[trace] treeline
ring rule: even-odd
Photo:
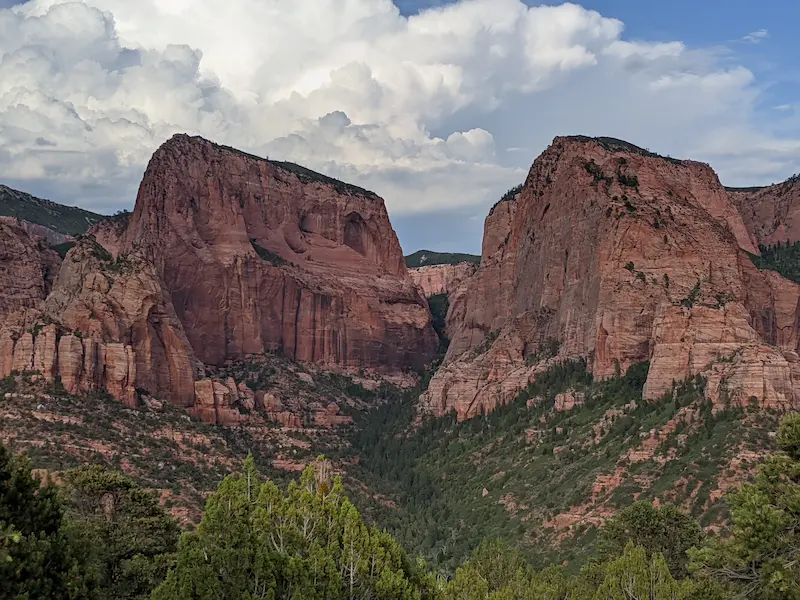
[[[759,246],[760,256],[750,255],[750,258],[757,268],[776,271],[783,276],[795,282],[800,282],[800,242],[788,243],[778,243],[775,245],[767,246]]]
[[[779,451],[767,458],[752,482],[728,496],[733,523],[726,535],[707,537],[695,521],[674,507],[638,502],[625,509],[601,528],[597,554],[574,576],[555,564],[537,572],[519,552],[498,542],[485,541],[449,580],[435,574],[387,533],[363,522],[328,461],[320,458],[284,490],[259,475],[251,457],[246,460],[241,474],[228,476],[208,500],[199,528],[180,534],[177,524],[160,508],[154,494],[140,489],[124,475],[90,465],[68,472],[58,485],[37,480],[27,460],[0,446],[0,598],[17,600],[60,599],[246,600],[257,599],[614,600],[720,600],[734,598],[765,600],[800,599],[800,413],[786,415],[776,436]]]

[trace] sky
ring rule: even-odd
[[[56,201],[106,213],[132,207],[140,179],[152,152],[175,132],[186,132],[270,158],[293,161],[376,192],[384,198],[404,250],[479,251],[485,215],[506,190],[523,181],[532,162],[557,135],[603,135],[621,138],[662,154],[710,162],[726,186],[761,185],[781,181],[800,170],[800,42],[792,29],[800,17],[800,3],[792,0],[584,0],[580,3],[485,0],[30,0],[22,4],[0,0],[0,183]]]

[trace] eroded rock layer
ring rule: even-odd
[[[410,277],[426,298],[436,295],[445,294],[451,294],[466,280],[474,274],[477,269],[477,265],[465,262],[464,263],[435,265],[409,269]]]
[[[152,157],[139,191],[136,206],[122,240],[121,252],[140,252],[156,269],[198,359],[210,365],[266,350],[279,350],[294,359],[351,368],[372,368],[393,371],[425,365],[435,353],[437,341],[426,302],[408,276],[397,237],[391,227],[383,201],[375,194],[322,176],[292,164],[272,162],[217,145],[200,138],[177,135],[163,145]]]
[[[33,307],[46,298],[59,267],[60,259],[56,253],[50,250],[39,240],[32,238],[23,223],[17,224],[14,219],[1,218],[0,223],[0,320],[15,310]]]
[[[706,164],[663,158],[616,140],[561,136],[535,161],[519,197],[498,204],[486,220],[482,265],[451,301],[447,325],[453,339],[444,363],[421,400],[422,409],[439,414],[455,409],[461,419],[477,415],[509,400],[555,355],[587,358],[595,377],[606,378],[640,361],[652,361],[645,396],[652,398],[668,392],[673,382],[710,368],[717,360],[728,360],[743,348],[764,343],[780,344],[775,353],[796,351],[797,297],[794,285],[776,275],[759,273],[742,251],[757,254],[757,245],[712,169]],[[784,402],[772,396],[792,388],[792,369],[756,369],[747,353],[724,374],[728,382],[749,380],[748,389],[755,389],[754,372],[782,379],[762,386],[758,400]],[[734,368],[748,375],[733,375]]]
[[[732,201],[738,208],[746,225],[759,244],[766,246],[782,243],[800,241],[800,177],[795,176],[779,184],[758,188],[731,188],[727,190]]]

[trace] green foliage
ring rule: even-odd
[[[433,318],[432,325],[438,336],[440,341],[440,352],[445,352],[449,344],[449,340],[446,334],[446,318],[449,307],[449,298],[447,294],[437,294],[428,298],[428,304]]]
[[[598,539],[598,554],[606,558],[619,556],[629,542],[642,547],[650,554],[659,553],[663,555],[672,574],[676,577],[685,577],[688,573],[687,569],[688,557],[686,552],[691,548],[700,544],[704,538],[702,530],[696,520],[671,505],[666,505],[656,508],[648,501],[638,501],[621,511],[604,525]]]
[[[62,205],[43,199],[0,185],[0,216],[8,216],[45,226],[54,231],[67,235],[76,236],[85,233],[90,227],[105,217],[102,215],[74,207]]]
[[[425,266],[438,265],[450,265],[463,263],[480,264],[481,256],[462,253],[435,252],[427,250],[420,250],[405,257],[406,266],[409,268],[417,268]]]
[[[179,530],[176,522],[162,510],[152,492],[143,490],[130,479],[122,474],[93,465],[84,465],[65,473],[63,487],[67,510],[67,530],[76,547],[80,548],[86,580],[97,590],[93,597],[99,600],[117,600],[147,598],[153,590],[165,577],[178,543]]]
[[[797,559],[800,546],[800,413],[790,413],[784,417],[777,438],[780,451],[769,457],[760,468],[753,482],[742,487],[727,498],[731,508],[732,531],[729,538],[712,541],[708,546],[691,553],[692,567],[699,575],[732,585],[737,589],[737,597],[761,600],[800,599],[800,564]]]
[[[489,215],[491,215],[497,206],[501,203],[505,201],[513,200],[517,195],[517,194],[521,193],[524,187],[524,184],[520,184],[510,189],[502,196],[500,200],[495,203],[489,211]],[[548,185],[550,182],[548,180]]]
[[[637,175],[628,175],[618,170],[617,173],[617,179],[620,184],[625,187],[638,188],[639,184]]]
[[[248,457],[241,475],[227,477],[208,501],[205,514],[197,531],[182,535],[176,566],[153,595],[153,600],[240,598],[341,598],[408,599],[419,598],[424,578],[396,541],[389,535],[363,523],[356,509],[345,497],[340,479],[330,479],[330,465],[324,460],[306,468],[298,482],[292,482],[284,493],[271,481],[262,482],[252,460]]]
[[[749,255],[752,261],[757,268],[761,270],[771,270],[776,271],[788,279],[795,282],[800,283],[800,242],[796,242],[792,244],[788,243],[771,246],[760,246],[759,249],[761,256]]]
[[[622,152],[636,154],[648,157],[660,158],[676,164],[682,164],[681,160],[673,158],[669,156],[662,156],[623,140],[606,136],[590,137],[581,135],[571,136],[575,140],[583,142],[594,141],[598,143],[610,152]]]
[[[69,251],[71,249],[75,246],[75,242],[71,241],[62,243],[51,246],[51,249],[57,252],[62,259],[64,259]]]
[[[605,182],[607,184],[611,184],[613,181],[613,177],[605,175],[600,166],[595,163],[593,159],[584,164],[585,169],[593,178],[593,184],[597,184],[601,182]]]
[[[0,444],[0,598],[19,599],[63,599],[80,597],[81,580],[76,561],[71,550],[67,537],[62,530],[63,507],[56,488],[51,485],[44,485],[32,476],[30,465],[27,459],[13,455],[6,447]]]
[[[650,554],[642,547],[636,547],[629,541],[620,557],[609,562],[604,568],[605,573],[602,582],[594,596],[594,600],[630,600],[637,599],[660,600],[678,600],[686,597],[685,586],[674,579],[663,556],[657,552]]]
[[[527,365],[532,365],[542,361],[557,357],[560,350],[561,344],[561,340],[554,337],[548,337],[539,347],[536,351],[529,355],[526,359]]]
[[[680,304],[688,308],[692,308],[696,304],[700,297],[701,293],[701,283],[702,282],[698,281],[690,292],[688,296],[681,300]]]
[[[251,244],[259,257],[276,267],[280,267],[293,264],[281,257],[277,254],[270,251],[256,243],[255,239],[251,239]]]

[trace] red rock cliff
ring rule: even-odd
[[[535,161],[518,199],[500,203],[486,220],[483,265],[451,303],[447,327],[453,338],[444,363],[421,400],[422,409],[439,414],[455,409],[461,418],[471,417],[512,399],[546,362],[545,341],[558,340],[560,356],[586,356],[596,377],[606,377],[639,361],[652,360],[645,396],[655,397],[667,391],[673,382],[706,368],[711,361],[763,340],[752,324],[756,317],[744,303],[749,298],[739,250],[758,252],[742,220],[709,165],[662,158],[620,141],[579,137],[559,138]],[[790,312],[785,300],[760,299],[751,305],[781,305],[780,315]],[[743,363],[741,369],[756,370]]]
[[[769,246],[781,242],[795,242],[800,240],[800,176],[795,176],[782,183],[761,188],[731,188],[727,190],[732,201],[738,208],[749,230],[761,245]]]
[[[463,282],[474,274],[477,269],[477,265],[466,262],[455,264],[449,264],[433,265],[409,269],[410,277],[426,298],[441,294],[452,294]]]
[[[176,135],[156,151],[147,168],[128,227],[120,243],[121,252],[138,251],[155,265],[198,359],[211,365],[252,353],[279,349],[295,359],[345,367],[395,370],[421,366],[431,359],[438,345],[426,303],[409,277],[382,199],[372,193],[316,174],[296,165],[265,160],[194,137]]]
[[[58,271],[60,260],[59,256],[40,241],[33,238],[23,224],[18,224],[12,219],[0,219],[0,321],[10,313],[19,309],[34,307],[47,296]]]
[[[91,239],[82,239],[66,256],[49,296],[34,308],[8,315],[0,331],[0,352],[5,358],[0,364],[0,378],[13,371],[39,370],[48,382],[59,376],[68,393],[77,393],[106,389],[116,398],[133,407],[137,402],[137,388],[184,406],[194,405],[194,380],[202,373],[202,366],[196,359],[169,300],[165,295],[152,266],[136,255],[127,255],[114,261]]]

